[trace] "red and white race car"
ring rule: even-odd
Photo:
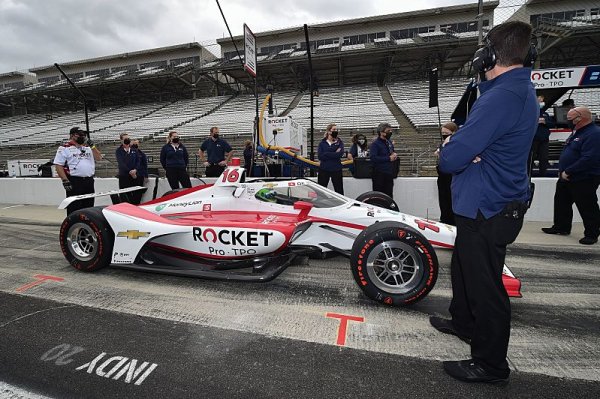
[[[434,247],[453,248],[455,227],[398,212],[394,201],[382,193],[372,192],[364,194],[356,200],[340,195],[309,180],[246,180],[244,168],[229,166],[213,185],[204,185],[165,195],[161,198],[137,206],[122,202],[108,207],[86,208],[71,214],[63,222],[60,231],[60,243],[64,256],[77,270],[92,271],[110,265],[139,270],[207,278],[252,281],[270,281],[282,272],[297,255],[339,253],[348,256],[355,281],[368,297],[392,305],[409,305],[425,297],[434,286],[438,275],[438,261]],[[505,265],[503,280],[509,296],[520,296],[520,283]],[[61,209],[77,199],[116,193],[112,192],[66,198],[61,204]]]

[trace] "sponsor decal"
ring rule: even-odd
[[[278,217],[274,215],[270,215],[262,221],[261,224],[268,224],[275,221],[277,218]]]
[[[265,231],[261,231],[226,229],[220,229],[193,227],[193,235],[194,241],[217,243],[234,246],[234,245],[254,247],[262,246],[269,247],[269,238],[273,236],[273,232]]]
[[[156,206],[155,210],[159,212],[163,210],[164,208],[168,206],[168,204],[161,204],[157,206]]]
[[[130,263],[131,261],[131,254],[120,252],[114,252],[113,255],[113,263]]]
[[[151,232],[141,232],[138,230],[126,230],[128,231],[118,232],[117,237],[124,237],[128,239],[134,239],[145,238],[149,236]]]
[[[182,207],[184,208],[190,206],[199,205],[203,202],[200,200],[197,200],[193,201],[179,202],[164,204],[159,205],[154,209],[159,212],[166,208],[173,208]]]
[[[202,208],[202,211],[211,211],[211,204],[204,204]]]
[[[432,221],[425,221],[418,219],[414,219],[415,222],[419,228],[419,229],[423,230],[428,229],[438,233],[440,232],[440,228],[434,224],[436,223]]]
[[[297,185],[296,184],[295,182],[294,182],[288,182],[288,186],[292,187]]]

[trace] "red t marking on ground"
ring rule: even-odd
[[[36,274],[38,275],[34,275],[34,276],[37,280],[34,281],[30,283],[24,285],[16,289],[16,292],[22,292],[41,284],[46,281],[50,280],[59,282],[65,280],[62,278],[53,276]]]
[[[362,317],[345,315],[333,313],[327,313],[325,317],[332,318],[340,318],[340,324],[338,329],[338,333],[336,345],[345,346],[346,338],[346,334],[348,322],[350,320],[358,322],[364,322],[364,318]]]

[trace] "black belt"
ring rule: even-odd
[[[85,177],[75,176],[71,176],[68,178],[79,179],[93,179],[94,177],[95,176]]]

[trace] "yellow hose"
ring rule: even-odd
[[[260,112],[259,124],[258,128],[259,134],[259,139],[261,144],[265,149],[278,151],[283,152],[301,161],[314,166],[319,166],[319,162],[314,161],[299,155],[288,149],[283,147],[277,146],[270,146],[268,145],[264,136],[262,127],[263,125],[264,112],[267,106],[269,100],[272,94],[268,94],[262,104]],[[344,165],[352,164],[354,162],[351,160],[348,160],[341,162],[343,166]]]

